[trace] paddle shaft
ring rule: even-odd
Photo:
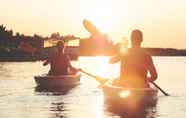
[[[96,76],[84,71],[84,70],[81,69],[80,71],[83,73],[84,73],[90,76],[90,77],[97,78],[97,76]]]
[[[160,90],[165,96],[171,96],[167,93],[155,83],[153,82],[151,82],[154,86]]]
[[[87,72],[82,70],[83,69],[78,70],[80,71],[85,74],[86,74],[91,77],[95,78],[95,80],[101,84],[102,85],[104,85],[107,81],[108,83],[109,79],[105,79],[101,77],[96,76]]]
[[[165,96],[171,96],[167,93],[155,83],[153,82],[151,82],[154,86],[160,90]],[[98,78],[98,77],[87,72],[82,70],[79,70],[82,72],[94,78]]]

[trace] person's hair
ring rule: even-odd
[[[132,31],[131,36],[131,40],[135,42],[137,41],[138,43],[138,41],[141,42],[143,41],[143,35],[142,31],[138,30],[140,29],[136,29]]]
[[[64,48],[64,41],[58,41],[57,44],[57,46],[63,46]]]

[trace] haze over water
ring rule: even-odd
[[[80,85],[77,86],[65,92],[53,92],[41,91],[35,88],[36,84],[33,77],[36,75],[42,74],[47,72],[49,68],[47,67],[43,67],[41,62],[0,62],[0,76],[1,74],[0,83],[0,117],[3,118],[59,118],[63,117],[68,118],[118,118],[121,116],[107,109],[107,105],[103,100],[103,95],[101,89],[96,86],[100,85],[93,79],[83,74],[82,73]],[[172,96],[166,97],[159,91],[159,99],[156,107],[147,113],[148,118],[184,118],[186,115],[186,93],[185,89],[186,77],[185,73],[186,65],[186,57],[153,57],[159,75],[158,80],[155,82]],[[73,62],[74,66],[82,68],[88,72],[105,77],[116,78],[119,74],[119,64],[111,65],[107,64],[107,57],[80,57],[79,62]]]
[[[72,34],[79,37],[83,38],[89,36],[88,32],[84,28],[82,24],[83,19],[88,19],[103,32],[108,34],[115,43],[125,37],[130,38],[130,33],[133,29],[137,28],[143,31],[144,35],[144,41],[143,45],[146,47],[178,48],[185,48],[186,36],[185,37],[186,29],[186,13],[185,15],[186,7],[186,1],[184,0],[129,0],[63,0],[33,0],[29,1],[21,0],[0,0],[0,24],[4,24],[8,29],[12,29],[13,31],[22,33],[26,35],[32,35],[36,33],[40,35],[47,36],[54,32],[58,32],[63,35]]]

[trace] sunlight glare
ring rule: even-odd
[[[126,55],[128,51],[129,45],[129,43],[127,39],[124,38],[120,41],[119,46],[119,51],[121,55]]]
[[[97,71],[97,73],[99,76],[108,77],[109,77],[108,74],[109,73],[108,70],[109,69],[108,58],[103,56],[101,57],[96,57],[96,60],[95,60],[97,64],[96,64],[99,69],[99,71]]]
[[[103,99],[103,95],[99,95],[101,96],[97,96],[95,102],[94,107],[93,105],[93,109],[96,115],[96,118],[103,118],[103,103],[104,105]]]
[[[129,96],[130,96],[131,93],[130,90],[125,90],[121,92],[120,91],[119,95],[121,98],[125,98]]]
[[[93,22],[100,31],[106,33],[112,32],[113,29],[117,27],[120,27],[120,23],[124,22],[121,20],[125,19],[126,21],[128,14],[128,10],[127,3],[128,1],[126,0],[117,2],[114,0],[95,0],[93,1],[89,1],[89,5],[90,3],[92,8],[93,6],[95,9],[93,10],[89,8],[85,8],[89,6],[84,6],[83,12],[82,16],[86,19],[87,19]],[[85,5],[86,3],[86,1],[84,0]],[[122,11],[122,15],[121,13]]]
[[[95,65],[94,70],[95,68],[96,72],[97,75],[106,79],[114,79],[118,77],[119,75],[117,74],[121,71],[119,70],[119,66],[118,62],[117,64],[109,64],[109,61],[110,57],[106,56],[97,56],[99,57],[95,57],[94,60],[94,67]]]

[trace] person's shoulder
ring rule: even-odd
[[[152,60],[152,56],[151,55],[146,49],[142,48],[141,47],[141,51],[140,51],[142,56],[147,60],[145,61],[149,61]]]
[[[152,62],[152,57],[150,53],[144,49],[143,48],[145,58],[147,63],[151,64]]]
[[[57,52],[55,51],[54,50],[51,54],[50,52],[48,58],[51,59],[53,59],[57,57]]]
[[[69,57],[69,54],[65,53],[63,53],[63,56],[68,57]]]
[[[141,53],[142,53],[146,56],[151,57],[151,55],[146,49],[142,48],[141,49]]]
[[[65,53],[63,53],[64,58],[69,59],[70,59],[70,58],[69,54]]]

